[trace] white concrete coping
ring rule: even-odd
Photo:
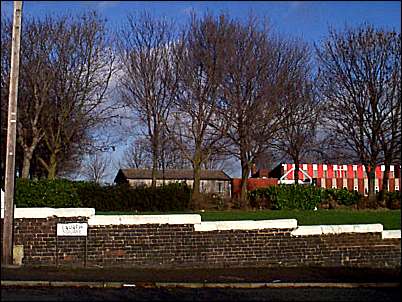
[[[96,215],[92,217],[88,220],[88,225],[121,225],[123,224],[128,225],[151,224],[197,224],[201,223],[201,216],[198,214],[173,214],[171,215]]]
[[[384,230],[382,233],[382,239],[396,239],[401,238],[401,230]]]
[[[260,220],[256,221],[252,220],[230,221],[217,221],[203,222],[194,225],[195,231],[205,231],[228,230],[247,230],[270,229],[292,229],[297,228],[297,219],[278,219],[276,220]]]
[[[62,217],[77,217],[81,216],[86,217],[91,217],[95,215],[95,208],[15,208],[14,213],[14,218],[45,218],[53,216]]]
[[[327,234],[353,233],[362,233],[379,232],[383,232],[383,224],[355,224],[353,225],[320,225],[304,226],[300,226],[295,230],[291,232],[291,235],[296,236],[316,235]]]

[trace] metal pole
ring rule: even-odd
[[[9,95],[7,139],[6,156],[5,186],[4,203],[4,215],[2,263],[6,265],[12,265],[13,259],[13,226],[14,208],[13,204],[14,190],[15,166],[16,133],[17,111],[18,82],[19,66],[21,24],[22,6],[22,1],[14,1],[13,29],[12,33],[11,62]]]

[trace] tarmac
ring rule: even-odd
[[[353,268],[339,267],[291,267],[282,268],[277,267],[219,268],[169,269],[104,268],[92,268],[40,267],[23,266],[13,268],[1,267],[1,287],[78,287],[101,288],[229,288],[344,288],[400,288],[400,268],[386,269]]]

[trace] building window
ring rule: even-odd
[[[356,170],[352,172],[354,172],[354,178],[358,178],[358,175]]]
[[[317,178],[318,176],[318,171],[317,170],[313,170],[313,178]]]
[[[327,170],[324,170],[324,178],[327,178]]]
[[[333,177],[336,178],[338,177],[338,175],[337,171],[338,173],[337,169],[334,168],[333,173]]]

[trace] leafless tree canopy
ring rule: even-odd
[[[227,47],[228,51],[225,62],[226,70],[223,86],[223,101],[221,115],[228,127],[227,136],[232,143],[229,151],[240,160],[242,172],[242,181],[241,200],[246,202],[246,182],[252,166],[258,158],[267,151],[283,126],[283,118],[290,114],[286,93],[292,86],[296,78],[300,62],[304,56],[300,49],[294,48],[292,44],[277,38],[270,34],[266,25],[260,28],[256,18],[250,17],[248,23],[244,25],[238,22],[233,25],[232,37]]]
[[[175,53],[174,57],[178,78],[178,90],[176,94],[174,115],[168,124],[169,134],[185,157],[192,164],[194,171],[194,182],[192,199],[193,207],[197,207],[200,189],[200,173],[202,164],[207,162],[211,155],[219,150],[221,139],[224,133],[223,129],[210,126],[217,123],[217,109],[221,97],[220,88],[224,73],[224,60],[226,55],[227,39],[230,30],[228,21],[225,16],[215,17],[208,15],[200,18],[193,14],[189,25],[183,33],[175,46]]]
[[[106,37],[105,21],[92,11],[76,17],[66,15],[39,19],[29,17],[24,18],[22,31],[20,81],[18,112],[18,131],[17,140],[23,152],[22,177],[28,177],[32,162],[36,168],[40,168],[35,164],[39,163],[48,178],[54,178],[69,167],[76,167],[81,155],[94,145],[90,132],[99,125],[107,123],[113,115],[113,107],[107,98],[107,89],[113,70],[114,57],[110,43]],[[9,59],[11,32],[11,21],[4,19],[2,29],[2,110],[5,106],[5,96],[8,95]]]
[[[247,207],[247,179],[253,164],[264,162],[272,164],[281,158],[292,159],[298,169],[300,160],[338,160],[363,163],[368,171],[370,197],[374,191],[374,167],[385,163],[383,190],[387,190],[388,170],[390,164],[401,164],[401,34],[366,25],[338,32],[330,30],[328,38],[315,48],[317,56],[312,60],[308,46],[299,40],[289,40],[274,35],[266,23],[262,23],[252,15],[244,22],[222,14],[197,16],[194,12],[180,33],[171,21],[146,13],[128,16],[125,25],[116,31],[114,42],[106,27],[106,22],[96,12],[88,12],[75,17],[64,15],[39,19],[25,16],[22,29],[16,160],[22,177],[55,177],[79,170],[85,155],[95,153],[101,125],[105,131],[115,116],[123,113],[116,108],[124,105],[127,115],[135,126],[130,129],[135,143],[124,154],[122,167],[152,167],[152,184],[156,185],[156,171],[191,166],[194,170],[194,181],[192,207],[197,208],[200,197],[200,172],[202,168],[222,168],[232,160],[240,161],[242,177],[241,201]],[[2,16],[1,47],[1,140],[6,140],[12,21]],[[94,155],[86,164],[90,180],[99,181],[106,172],[103,160]],[[112,78],[118,82],[118,104],[114,103],[109,90]],[[1,170],[5,165],[5,144],[1,143]],[[121,76],[113,77],[118,68]]]
[[[91,155],[90,155],[88,159],[83,167],[82,173],[86,178],[88,180],[92,182],[99,183],[100,183],[104,180],[107,175],[108,161],[109,163],[110,158],[108,158],[108,156],[100,154],[101,153],[95,153]]]
[[[367,169],[369,180],[369,191],[371,196],[374,191],[374,169],[377,164],[395,162],[396,158],[395,154],[400,152],[401,130],[400,92],[401,68],[401,45],[400,34],[390,31],[375,29],[371,26],[363,26],[356,29],[348,29],[343,32],[336,32],[332,30],[329,37],[317,51],[318,60],[320,68],[320,87],[321,95],[326,103],[326,125],[343,148],[350,150]]]
[[[160,153],[163,127],[169,115],[173,100],[177,84],[177,79],[174,72],[172,56],[172,52],[174,32],[172,23],[165,20],[158,20],[152,17],[148,14],[143,14],[138,17],[131,15],[128,18],[128,23],[121,31],[121,39],[119,43],[119,50],[121,66],[123,73],[121,80],[121,94],[122,100],[126,106],[133,110],[139,118],[146,130],[145,134],[150,143],[152,157],[152,185],[156,186],[156,172],[161,155]]]
[[[295,182],[298,183],[298,174],[300,161],[305,160],[308,153],[321,153],[321,148],[317,134],[321,113],[321,105],[314,91],[314,81],[311,69],[310,53],[307,45],[299,42],[294,44],[293,48],[297,58],[295,67],[292,71],[293,75],[293,79],[287,86],[283,96],[288,112],[281,121],[282,126],[273,144],[273,148],[275,151],[283,154],[285,158],[289,158],[295,163]]]

